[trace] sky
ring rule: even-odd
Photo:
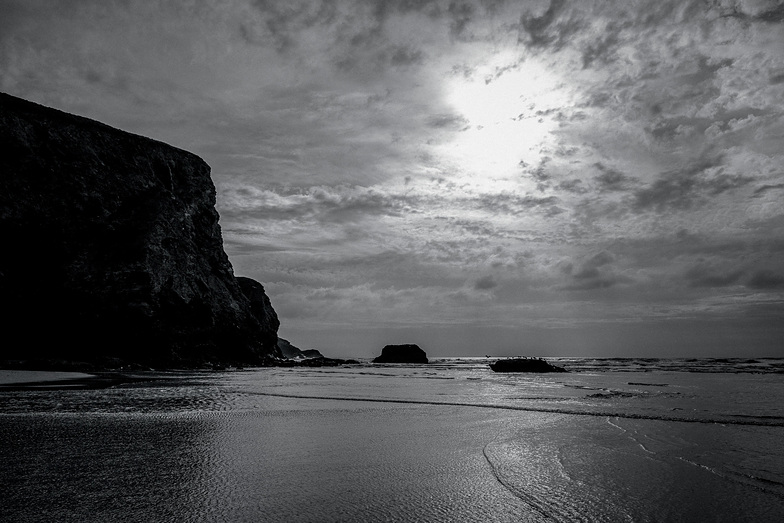
[[[431,356],[784,356],[784,3],[766,0],[557,0],[115,1],[0,0],[0,90],[177,146],[199,155],[211,166],[226,251],[236,273],[262,281],[282,322],[280,335],[301,348],[315,348],[332,357],[373,357],[388,343],[417,343]]]

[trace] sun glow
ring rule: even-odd
[[[497,184],[515,174],[520,174],[520,162],[535,166],[553,140],[552,132],[558,127],[557,119],[559,110],[568,102],[558,78],[531,60],[507,68],[489,64],[479,69],[469,78],[461,77],[452,79],[448,89],[447,101],[455,111],[463,117],[466,123],[455,139],[444,146],[444,153],[465,174],[481,184],[493,183]]]

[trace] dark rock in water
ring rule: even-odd
[[[553,365],[542,359],[538,358],[514,358],[510,359],[499,360],[494,363],[490,364],[490,368],[495,372],[513,372],[536,373],[567,372],[564,368]]]
[[[400,345],[387,345],[382,350],[382,354],[373,360],[373,363],[429,363],[426,354],[419,346],[413,344],[404,344]]]
[[[356,360],[349,359],[349,360],[330,358],[319,356],[320,357],[304,358],[290,359],[279,361],[275,366],[286,367],[315,367],[336,366],[358,364],[360,363]]]
[[[0,237],[4,243],[0,251],[0,360],[45,361],[127,362],[159,367],[271,363],[281,354],[276,347],[278,320],[261,285],[248,279],[236,279],[224,249],[209,166],[195,155],[160,142],[123,132],[98,122],[45,107],[0,93]]]
[[[282,338],[278,338],[277,345],[280,350],[283,357],[289,359],[318,358],[322,358],[324,357],[317,349],[312,349],[302,350],[291,344],[289,341]]]

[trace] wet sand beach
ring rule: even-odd
[[[357,366],[329,369],[297,368],[154,375],[105,388],[0,390],[0,446],[4,470],[0,478],[4,499],[0,519],[11,521],[635,521],[778,521],[784,513],[784,458],[780,444],[784,423],[775,405],[782,395],[780,375],[611,372],[574,373],[558,377],[499,375],[471,362],[431,366]]]

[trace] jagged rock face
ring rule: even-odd
[[[316,358],[325,358],[317,349],[310,349],[302,350],[292,344],[287,340],[282,338],[278,338],[277,345],[283,357],[289,359]]]
[[[382,350],[382,354],[373,360],[374,363],[429,363],[426,354],[418,345],[412,344],[404,344],[400,345],[387,345]]]
[[[268,326],[263,333],[265,346],[274,347],[279,351],[277,348],[278,340],[277,333],[280,323],[276,313],[267,294],[262,284],[248,277],[236,277],[236,280],[243,294],[249,302],[251,313],[261,325]]]
[[[283,357],[289,359],[300,358],[304,356],[301,350],[293,345],[287,340],[282,338],[278,338],[277,345]]]
[[[77,359],[115,358],[154,365],[196,364],[210,362],[262,363],[279,354],[276,347],[278,320],[260,284],[252,291],[250,300],[243,294],[224,251],[209,166],[197,156],[171,146],[0,93],[0,261],[0,330],[4,339],[0,358],[44,358]]]

